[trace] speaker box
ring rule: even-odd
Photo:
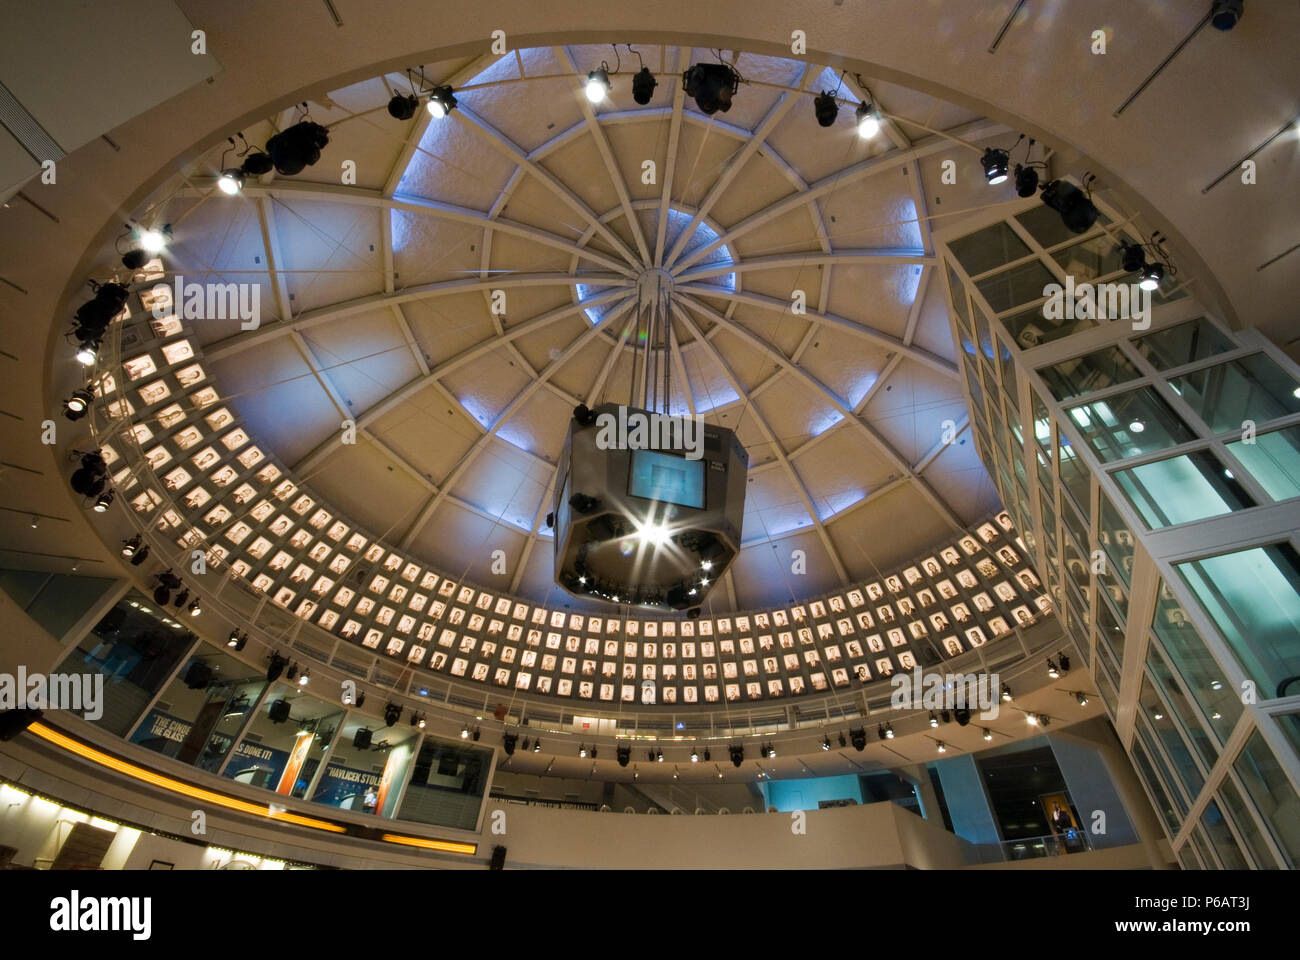
[[[362,750],[369,749],[372,742],[372,731],[366,728],[362,728],[357,730],[354,736],[353,744],[354,748]]]
[[[282,723],[289,719],[290,713],[290,704],[288,700],[280,699],[271,703],[269,709],[269,717],[273,723]]]
[[[500,870],[504,869],[506,859],[507,849],[504,845],[497,845],[493,847],[489,865],[489,869],[494,870]]]

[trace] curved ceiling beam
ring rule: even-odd
[[[902,163],[923,158],[949,148],[953,137],[965,140],[978,140],[1007,132],[1005,125],[986,119],[982,119],[962,125],[943,135],[933,135],[919,141],[908,150],[895,150],[868,158],[828,176],[809,186],[808,191],[798,191],[776,201],[736,224],[724,234],[688,255],[675,265],[680,272],[721,246],[733,244],[736,239],[802,205],[820,198],[861,179],[897,168]]]
[[[843,585],[849,585],[848,574],[838,553],[803,481],[788,458],[776,436],[755,404],[748,404],[744,411],[751,414],[757,426],[766,439],[798,495]],[[672,308],[674,313],[709,354],[722,371],[732,389],[740,396],[745,396],[745,389],[714,345],[705,337],[683,308],[674,301]]]
[[[583,311],[588,307],[630,298],[626,291],[619,289],[591,299],[559,307],[506,329],[501,335],[490,337],[439,364],[424,375],[416,378],[381,399],[354,418],[359,429],[366,427],[400,404],[453,371],[517,338],[563,318]],[[340,431],[332,431],[330,436],[292,468],[299,473],[309,472],[317,467],[341,444]]]
[[[665,258],[670,269],[709,211],[752,157],[763,147],[768,136],[796,103],[798,95],[784,90],[757,126],[748,142],[731,156],[705,197],[700,203],[692,219],[680,234]],[[800,79],[801,88],[821,72],[816,66],[808,63]]]
[[[629,226],[641,256],[641,264],[651,263],[651,255],[646,243],[639,220],[634,216],[625,180],[616,163],[607,138],[592,109],[592,105],[584,95],[576,99],[591,131],[592,138],[603,160],[612,184],[628,218]],[[555,52],[570,69],[576,73],[574,62],[567,47],[556,47]]]
[[[620,237],[599,219],[598,215],[570,189],[559,182],[553,175],[529,158],[525,151],[487,121],[462,106],[450,114],[458,122],[477,131],[494,147],[534,177],[578,214],[590,225],[596,227],[601,236],[623,255],[629,263],[636,264],[636,256]]]
[[[479,210],[403,194],[386,197],[378,190],[342,185],[278,180],[270,184],[247,184],[240,194],[247,197],[271,196],[281,200],[301,199],[328,202],[358,204],[436,218],[482,228],[489,225],[495,230],[506,233],[589,260],[606,268],[630,277],[635,275],[635,270],[623,262],[594,250],[582,248],[571,240],[538,228],[505,219],[493,218]],[[177,196],[200,196],[207,192],[215,181],[201,181],[177,192]]]
[[[446,496],[503,425],[508,422],[529,398],[574,355],[599,333],[601,327],[620,316],[636,302],[631,297],[607,312],[597,325],[592,326],[575,338],[556,358],[516,395],[494,420],[485,433],[474,441],[442,482],[440,491],[430,498],[400,541],[399,546],[404,550],[408,548]]]
[[[909,345],[900,340],[873,328],[864,326],[853,321],[836,315],[809,310],[802,315],[802,319],[846,332],[893,352],[901,353],[953,380],[959,380],[960,374],[954,365],[922,348]],[[791,306],[790,302],[752,293],[736,292],[706,285],[685,284],[674,288],[679,292],[727,300],[732,303],[745,304],[783,313],[789,313]]]
[[[915,471],[912,467],[876,429],[860,417],[832,390],[815,377],[785,357],[778,347],[736,323],[694,298],[682,294],[681,300],[698,313],[761,352],[775,358],[780,365],[820,395],[847,421],[866,436],[885,456],[895,470],[908,479],[954,529],[966,529],[951,508]]]
[[[658,213],[653,262],[655,267],[663,267],[668,215],[676,166],[676,161],[683,119],[685,94],[682,84],[676,84],[670,114],[670,124],[664,172],[659,200],[657,204]],[[673,48],[673,70],[680,66],[680,48]]]
[[[936,257],[916,248],[843,248],[831,252],[811,251],[758,257],[730,262],[708,263],[688,270],[675,277],[676,282],[686,283],[707,278],[759,269],[797,268],[809,265],[886,265],[927,264],[936,262]]]
[[[487,279],[473,277],[457,280],[442,281],[406,288],[390,293],[368,295],[303,312],[290,320],[233,335],[206,347],[205,354],[209,359],[225,358],[267,341],[295,332],[301,332],[329,321],[401,303],[479,291],[540,286],[573,286],[578,283],[624,288],[634,286],[632,280],[612,274],[574,275],[559,273],[497,275]]]

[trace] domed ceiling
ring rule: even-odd
[[[251,177],[239,197],[220,194],[211,179],[233,160],[222,146],[176,176],[142,218],[173,224],[167,264],[190,281],[259,284],[261,326],[243,331],[238,319],[194,322],[209,374],[261,445],[350,520],[451,575],[540,602],[566,600],[552,581],[552,541],[544,523],[568,417],[576,403],[629,400],[633,351],[630,323],[639,277],[660,270],[671,284],[672,408],[736,430],[751,458],[741,556],[710,602],[714,611],[788,601],[880,575],[1000,508],[968,434],[942,278],[935,275],[930,219],[989,202],[970,144],[1008,131],[928,95],[802,62],[721,51],[745,79],[728,112],[706,117],[680,87],[685,67],[719,59],[713,50],[603,45],[523,50],[505,56],[422,66],[428,84],[453,84],[460,105],[447,118],[396,120],[385,110],[391,95],[410,91],[408,77],[396,73],[337,90],[306,105],[311,119],[330,128],[321,160],[295,177]],[[888,118],[874,139],[856,136],[853,107],[868,94]],[[611,69],[612,91],[596,105],[583,96],[583,77],[604,61]],[[648,105],[633,102],[631,77],[643,61],[660,80]],[[290,109],[243,131],[257,145],[302,115]],[[830,128],[818,127],[811,98],[838,89],[839,116]],[[956,161],[959,182],[936,191],[942,161]]]

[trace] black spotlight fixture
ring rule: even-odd
[[[242,167],[222,168],[217,180],[217,186],[220,191],[228,196],[234,196],[241,192],[245,184],[246,174]]]
[[[453,88],[449,85],[441,85],[434,88],[429,96],[426,107],[431,116],[437,119],[442,119],[458,106],[458,102],[453,93]]]
[[[138,248],[134,248],[124,253],[121,259],[123,266],[127,269],[133,271],[141,269],[148,261],[148,254],[143,250]]]
[[[740,767],[744,760],[744,752],[743,745],[730,745],[729,752],[731,761],[735,767]]]
[[[180,593],[175,597],[174,602],[176,608],[179,609],[185,606],[189,600],[189,589],[182,584]]]
[[[101,454],[97,452],[81,454],[80,467],[71,475],[70,484],[74,492],[86,498],[97,496],[103,492],[107,477],[107,466]]]
[[[818,125],[824,128],[832,126],[837,118],[839,108],[833,92],[829,91],[824,91],[814,99],[814,110]]]
[[[730,109],[732,98],[737,91],[740,80],[739,76],[730,65],[723,63],[700,63],[692,66],[683,73],[683,88],[686,94],[694,99],[698,108],[707,115],[712,115],[719,111],[726,112]]]
[[[272,683],[280,677],[288,663],[288,659],[278,653],[273,651],[268,657],[267,679],[268,683]]]
[[[631,751],[630,746],[620,745],[616,747],[616,755],[617,761],[620,767],[626,767],[630,761]]]
[[[932,709],[929,713],[929,724],[931,728],[937,728],[939,725],[939,719]]]
[[[863,751],[867,743],[867,735],[864,727],[850,728],[849,733],[849,738],[855,750],[859,752]]]
[[[1047,672],[1050,679],[1059,679],[1060,675],[1061,675],[1057,665],[1051,658],[1048,658],[1047,663]]]
[[[541,747],[540,738],[534,741],[532,750],[535,754],[541,752]]]
[[[1063,652],[1058,654],[1058,662],[1060,669],[1063,673],[1069,672],[1070,668],[1070,661],[1069,656]]]
[[[150,552],[150,547],[146,544],[139,548],[136,552],[130,559],[131,564],[138,566],[144,563],[148,557]]]
[[[959,726],[965,726],[969,724],[972,714],[970,708],[966,707],[955,708],[953,712],[955,720]]]
[[[285,676],[288,681],[296,681],[298,677],[299,668],[296,662],[290,662],[287,668]]]
[[[1145,270],[1147,266],[1144,249],[1140,244],[1123,241],[1120,248],[1122,269],[1127,272],[1134,273],[1139,273]]]
[[[1233,29],[1242,16],[1244,5],[1243,0],[1213,0],[1211,8],[1210,21],[1215,28],[1221,31],[1227,31]]]
[[[1004,683],[1001,690],[1001,700],[1004,702],[1010,702],[1013,698],[1011,688]]]
[[[573,418],[578,425],[582,427],[586,427],[595,423],[597,419],[596,414],[585,404],[578,404],[573,411]]]
[[[274,167],[274,163],[269,155],[262,151],[252,151],[244,157],[241,167],[242,172],[248,176],[255,176],[259,177],[271,171]]]
[[[239,630],[232,630],[228,638],[227,645],[229,647],[234,647],[238,641],[239,637]]]
[[[394,726],[400,719],[403,711],[401,705],[390,701],[385,707],[384,714],[385,724],[388,728]]]
[[[154,602],[161,606],[167,606],[171,601],[172,591],[180,589],[182,585],[181,580],[168,570],[157,575],[158,584],[153,593]]]
[[[824,736],[821,744],[821,748],[825,751],[829,751],[832,747],[831,740],[830,742],[829,736]]]
[[[141,535],[137,534],[127,540],[123,541],[122,547],[120,551],[121,556],[128,559],[133,558],[142,545],[142,539]]]
[[[1014,171],[1014,177],[1017,195],[1023,198],[1032,197],[1037,190],[1039,182],[1039,175],[1037,169],[1031,166],[1016,164]]]
[[[841,731],[838,736],[838,743],[841,748],[845,747],[847,743],[845,734]],[[864,746],[865,744],[865,735],[864,737]]]
[[[284,176],[295,176],[308,166],[314,165],[320,158],[321,150],[330,142],[328,129],[305,118],[271,137],[267,142],[266,150],[277,173]]]
[[[1165,276],[1165,266],[1158,262],[1145,264],[1139,274],[1139,286],[1144,290],[1156,290]]]
[[[115,498],[115,490],[109,489],[100,494],[96,499],[92,508],[95,512],[102,513],[106,512],[113,502]]]
[[[418,99],[413,95],[394,94],[387,106],[388,113],[395,119],[404,121],[412,118],[418,108]]]
[[[657,80],[648,68],[643,66],[633,77],[632,83],[633,97],[636,103],[644,106],[650,102],[654,90],[657,85]]]
[[[1042,201],[1048,206],[1059,213],[1065,226],[1074,233],[1084,233],[1093,226],[1099,215],[1099,210],[1079,187],[1064,180],[1054,180],[1044,186],[1041,196]]]
[[[518,735],[514,733],[503,733],[503,750],[507,756],[512,756],[515,751],[518,740]]]
[[[711,755],[709,749],[705,748],[703,755],[704,762],[711,762]]]
[[[1009,167],[1009,154],[1006,150],[990,147],[985,149],[980,161],[988,185],[999,185],[1007,180]]]
[[[768,746],[764,744],[760,746],[760,755],[762,759],[767,759],[769,755]]]

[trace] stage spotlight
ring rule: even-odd
[[[1162,263],[1145,264],[1140,274],[1139,287],[1144,290],[1155,291],[1165,276],[1165,268]]]
[[[849,733],[849,738],[855,750],[859,752],[864,751],[867,741],[867,735],[864,727],[850,728]]]
[[[990,729],[984,728],[982,736],[985,741],[990,741],[994,738]]]
[[[503,749],[506,755],[510,756],[514,754],[519,735],[512,733],[505,733],[503,736]]]
[[[619,745],[616,749],[616,755],[617,761],[620,767],[626,767],[630,761],[631,751],[630,747],[623,745]]]
[[[696,749],[692,749],[690,756],[690,760],[693,764],[699,762],[700,757],[698,752]]]
[[[1084,233],[1093,226],[1099,215],[1099,210],[1080,188],[1064,180],[1053,180],[1044,187],[1041,198],[1046,205],[1059,213],[1065,226],[1074,233]]]
[[[533,752],[537,753],[541,752],[541,746],[540,739],[536,739],[533,744]]]
[[[712,115],[720,110],[725,113],[730,109],[732,98],[738,89],[739,77],[731,66],[721,63],[703,63],[693,65],[683,73],[683,87],[686,94],[694,99],[698,108],[707,115]]]
[[[937,728],[939,725],[939,720],[932,709],[929,713],[929,724],[931,728]]]
[[[832,126],[837,118],[839,106],[832,91],[824,91],[814,99],[814,106],[815,114],[818,124],[823,128]]]
[[[188,610],[190,617],[196,617],[201,614],[202,610],[200,602],[197,599],[189,604]]]
[[[731,761],[735,767],[740,767],[744,760],[744,752],[743,745],[733,745],[729,747],[729,752]]]
[[[245,180],[245,174],[242,168],[226,168],[221,171],[217,181],[217,185],[220,191],[228,196],[233,196],[239,193],[243,188]]]
[[[232,648],[237,644],[239,636],[239,630],[232,630],[228,638],[227,646]]]
[[[305,167],[313,165],[320,159],[321,151],[329,142],[329,131],[324,127],[309,120],[303,120],[270,137],[265,148],[276,171],[281,175],[290,176],[300,173]]]
[[[418,99],[413,95],[394,94],[388,103],[387,110],[394,119],[405,121],[413,117],[418,107]]]
[[[1231,30],[1237,23],[1243,14],[1244,5],[1243,0],[1213,0],[1211,10],[1211,23],[1217,30],[1224,31]]]
[[[1138,243],[1121,242],[1121,261],[1122,269],[1131,273],[1139,273],[1147,267],[1143,247]]]
[[[1008,151],[990,147],[985,149],[981,158],[981,162],[986,180],[989,185],[998,185],[1006,181],[1008,177],[1009,159]]]
[[[584,743],[580,748],[578,754],[580,758],[587,758],[587,749]]]
[[[1070,669],[1070,660],[1068,655],[1062,652],[1058,654],[1058,658],[1057,658],[1060,669],[1063,673],[1068,673]]]
[[[1018,196],[1025,198],[1031,197],[1038,190],[1039,176],[1036,168],[1017,164],[1014,171],[1015,185]]]
[[[458,106],[458,102],[453,93],[453,88],[448,85],[442,85],[437,87],[430,93],[426,108],[432,117],[436,119],[442,119]]]
[[[81,388],[74,391],[64,403],[64,415],[68,420],[75,421],[84,417],[93,401],[93,395],[89,389]]]
[[[288,664],[288,659],[276,652],[272,652],[269,656],[268,661],[268,666],[266,674],[268,683],[272,683],[279,678]]]
[[[661,763],[664,762],[664,756],[662,750],[658,750],[655,757],[655,762]]]
[[[134,556],[131,557],[131,564],[137,566],[143,564],[148,557],[150,552],[150,547],[146,544],[138,549]]]
[[[1084,707],[1089,703],[1089,698],[1084,692],[1076,692],[1074,695],[1079,706]]]
[[[1060,675],[1060,671],[1054,661],[1050,657],[1047,661],[1047,672],[1050,679],[1059,679]]]
[[[657,81],[649,69],[643,66],[639,72],[634,75],[632,83],[634,101],[641,106],[650,103]]]
[[[384,713],[385,725],[389,727],[394,726],[400,719],[403,711],[401,705],[390,701],[385,706]]]
[[[466,724],[462,729],[460,733],[460,738],[463,740],[467,740],[470,735],[470,727]]]
[[[824,751],[829,751],[832,747],[831,741],[828,736],[824,736],[821,747]]]
[[[895,734],[891,724],[886,724],[884,734],[886,739],[892,740],[895,736]]]
[[[290,662],[285,675],[287,680],[292,681],[290,682],[296,681],[299,672],[299,668],[296,662]]]
[[[120,552],[122,557],[127,558],[132,558],[142,545],[142,537],[137,534],[129,539],[124,541]]]
[[[113,502],[115,498],[115,490],[109,489],[100,494],[97,498],[93,506],[94,511],[100,513],[106,512]]]
[[[953,715],[958,725],[963,727],[969,724],[972,713],[969,707],[964,707],[960,708],[954,708]]]
[[[838,736],[838,742],[840,747],[842,748],[846,746],[846,739],[845,734],[841,731]]]
[[[98,340],[88,340],[80,343],[76,356],[77,361],[87,367],[95,365],[99,344]]]
[[[864,101],[856,108],[856,125],[859,137],[863,139],[869,139],[877,135],[880,129],[880,119],[874,107],[870,102]]]
[[[1001,698],[1003,702],[1010,702],[1013,698],[1011,689],[1008,685],[1004,684],[1001,691]]]
[[[297,682],[300,687],[304,687],[308,685],[310,681],[309,672],[304,668],[300,674],[299,674]]]
[[[707,747],[703,753],[703,759],[706,763],[711,761],[711,755],[710,751]]]
[[[244,159],[241,165],[241,170],[245,175],[259,177],[271,171],[274,165],[272,159],[267,153],[260,151],[255,151],[248,154]]]
[[[601,102],[611,90],[611,86],[608,76],[608,71],[602,67],[589,72],[584,89],[587,100],[593,104]]]
[[[943,741],[936,741],[937,749],[937,753],[942,753],[946,752],[946,746]]]
[[[160,229],[146,229],[138,232],[137,238],[140,248],[149,254],[158,254],[164,250],[171,232],[170,225],[165,225]]]
[[[597,745],[594,743],[589,752],[590,758],[596,759],[598,755]]]

